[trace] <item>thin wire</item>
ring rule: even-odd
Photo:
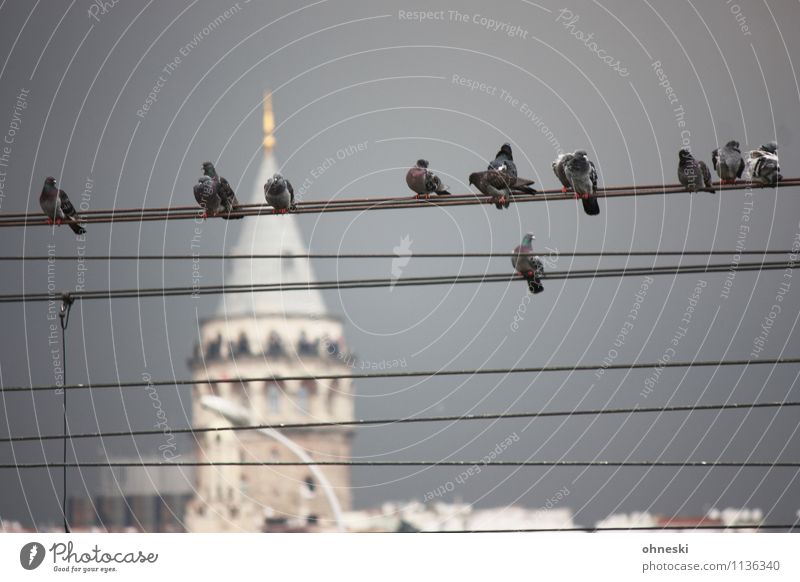
[[[475,461],[314,461],[310,462],[300,461],[178,461],[174,462],[162,461],[118,462],[110,461],[92,462],[0,464],[0,469],[24,469],[53,468],[65,466],[72,468],[152,467],[191,467],[214,466],[335,466],[362,467],[407,467],[430,466],[452,466],[467,467],[475,465],[497,467],[669,467],[694,468],[800,468],[800,462],[756,461],[487,461]]]
[[[460,206],[493,203],[489,197],[473,194],[466,194],[420,200],[412,197],[367,198],[301,202],[297,204],[296,214],[303,214],[411,208]],[[174,220],[197,220],[201,210],[195,206],[179,207],[104,209],[81,213],[77,218],[82,224],[120,222],[136,222]],[[597,198],[603,198],[676,194],[689,194],[681,184],[661,184],[659,185],[608,187],[598,189]],[[48,226],[46,219],[41,213],[9,213],[0,215],[0,227],[33,226]],[[574,200],[573,193],[563,194],[557,188],[530,194],[517,194],[511,197],[513,202],[546,202],[558,200]],[[733,185],[715,185],[722,191],[746,189],[782,188],[800,185],[800,178],[788,178],[774,185],[764,185],[741,182]],[[241,205],[231,216],[235,217],[272,215],[272,209],[265,204]]]
[[[264,430],[312,429],[332,427],[363,426],[390,426],[399,424],[468,421],[506,420],[536,418],[592,416],[620,414],[747,410],[770,408],[800,407],[800,401],[781,402],[679,405],[662,407],[646,407],[612,408],[566,411],[547,411],[508,413],[493,413],[424,417],[410,417],[379,419],[359,419],[335,421],[324,421],[300,423],[285,423],[172,429],[171,434],[194,434]],[[160,428],[134,431],[113,431],[71,434],[69,439],[103,438],[137,436],[160,435],[164,433]],[[15,442],[57,440],[65,437],[53,434],[51,435],[34,435],[0,438],[0,443]]]
[[[677,525],[614,527],[581,527],[559,528],[529,528],[507,529],[461,530],[424,530],[415,533],[514,533],[559,532],[585,532],[590,533],[608,531],[640,531],[682,530],[686,531],[697,530],[793,530],[800,529],[800,524],[791,524],[783,525],[777,524],[745,525],[730,525],[720,524],[718,525]]]
[[[295,254],[226,254],[179,254],[157,255],[144,254],[136,255],[40,255],[18,256],[0,256],[0,261],[54,261],[59,260],[68,261],[157,260],[212,260],[305,259],[375,259],[398,258],[397,253],[317,253]],[[663,256],[752,255],[762,256],[772,254],[787,255],[794,254],[791,249],[785,250],[740,250],[678,251],[606,251],[592,252],[560,251],[554,250],[554,256],[563,257],[606,257]],[[421,253],[414,252],[411,257],[415,259],[438,258],[503,258],[517,256],[512,252],[455,252]]]
[[[291,283],[277,283],[168,287],[83,291],[72,294],[77,299],[85,300],[131,298],[214,295],[236,293],[257,293],[305,290],[334,290],[391,287],[488,283],[524,281],[523,277],[506,273],[491,274],[413,277],[398,279],[386,278],[295,282]],[[800,268],[800,264],[793,261],[772,261],[767,262],[641,267],[629,267],[613,269],[588,269],[550,272],[543,275],[541,280],[568,280],[577,279],[653,275],[696,274],[700,273],[762,271]],[[0,295],[0,303],[19,302],[36,302],[49,301],[49,293],[29,293]]]
[[[685,361],[671,362],[642,362],[626,364],[595,364],[548,366],[513,368],[491,368],[452,370],[407,371],[341,374],[294,375],[235,378],[189,379],[174,380],[76,384],[62,387],[66,390],[112,388],[128,388],[148,386],[187,386],[198,385],[243,384],[258,382],[275,382],[317,380],[342,380],[346,379],[359,380],[398,378],[493,375],[506,374],[608,370],[623,370],[655,368],[678,368],[793,364],[800,364],[800,357],[793,358]],[[0,388],[0,393],[52,390],[53,386],[44,385],[40,386],[13,386]]]

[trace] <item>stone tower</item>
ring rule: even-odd
[[[341,322],[327,313],[319,290],[281,292],[222,294],[214,314],[201,322],[199,341],[191,361],[193,377],[193,422],[195,427],[220,427],[235,424],[266,424],[352,420],[353,400],[350,380],[236,382],[236,378],[302,376],[348,373]],[[186,527],[191,532],[258,531],[274,528],[333,530],[337,507],[346,512],[351,506],[350,476],[348,467],[198,466],[195,495],[187,510]],[[197,433],[197,460],[257,461],[262,460],[295,461],[306,455],[315,460],[350,460],[352,429],[344,427],[308,429],[292,429],[270,434],[251,430]],[[300,256],[308,251],[293,215],[244,218],[238,240],[228,254],[277,253]],[[225,282],[231,285],[315,280],[308,259],[299,257],[282,259],[241,259],[228,261]],[[279,168],[273,154],[275,142],[271,95],[267,93],[264,100],[263,124],[264,128],[263,157],[256,182],[249,190],[239,189],[241,203],[264,203],[263,185]],[[230,383],[212,385],[202,382],[209,378],[231,379]]]

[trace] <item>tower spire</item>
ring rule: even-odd
[[[272,106],[272,94],[270,90],[268,90],[264,93],[263,108],[263,119],[262,123],[264,136],[263,141],[263,146],[266,154],[270,154],[275,144],[274,130],[275,126],[274,116]]]

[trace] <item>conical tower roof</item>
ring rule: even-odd
[[[295,216],[288,214],[282,216],[245,218],[237,240],[228,253],[235,254],[271,254],[302,255],[308,252]],[[295,315],[326,316],[327,312],[319,290],[303,290],[299,291],[257,293],[236,293],[222,294],[216,310],[216,316],[234,316],[281,313]],[[309,259],[299,257],[291,259],[239,259],[229,261],[226,267],[225,285],[248,285],[268,283],[290,283],[316,280]],[[263,157],[256,180],[247,190],[241,189],[238,195],[240,202],[246,204],[264,204],[263,184],[280,168],[274,156],[274,120],[270,94],[266,93],[264,100],[263,124],[264,128]]]

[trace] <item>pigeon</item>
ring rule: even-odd
[[[502,172],[494,170],[470,173],[469,180],[469,184],[474,186],[483,194],[491,197],[492,201],[497,209],[508,208],[511,194],[511,185],[513,181],[509,176]]]
[[[432,171],[428,169],[429,161],[420,158],[415,165],[409,169],[406,175],[406,182],[409,188],[416,193],[416,198],[429,198],[430,194],[434,193],[438,195],[450,195],[450,193],[442,183],[439,177],[435,175]]]
[[[747,153],[744,175],[745,181],[766,185],[774,185],[782,179],[779,166],[779,160],[777,155],[765,150],[763,145],[761,149],[751,151]]]
[[[64,191],[57,188],[55,178],[51,177],[47,177],[40,195],[39,201],[42,209],[47,218],[47,223],[59,225],[66,222],[76,235],[83,235],[87,231],[78,223],[77,212]]]
[[[194,196],[197,202],[203,210],[202,218],[206,218],[209,216],[216,216],[222,206],[219,193],[219,183],[207,176],[201,176],[193,188]]]
[[[504,143],[496,155],[495,159],[490,163],[487,169],[505,173],[514,179],[516,179],[518,175],[516,166],[513,160],[513,156],[511,147],[509,143]]]
[[[564,153],[559,155],[557,159],[552,162],[552,168],[556,176],[562,184],[562,193],[566,193],[567,191],[572,189],[572,185],[567,177],[565,168],[567,163],[575,156],[571,153]]]
[[[712,165],[719,176],[721,184],[734,184],[737,178],[741,178],[745,165],[740,149],[739,141],[731,140],[722,148],[713,150],[712,155]]]
[[[510,184],[510,189],[513,193],[536,194],[536,190],[530,187],[536,181],[518,177],[517,168],[513,159],[513,155],[511,147],[509,143],[504,143],[496,155],[495,159],[488,165],[487,170],[494,170],[505,174],[514,180]]]
[[[266,200],[269,205],[273,207],[273,214],[283,214],[296,210],[293,187],[290,182],[279,173],[275,173],[264,185],[264,191]]]
[[[543,286],[541,283],[541,277],[544,272],[544,267],[542,262],[539,257],[533,254],[532,242],[536,237],[531,233],[526,233],[521,244],[514,249],[511,262],[516,271],[526,279],[529,289],[532,293],[537,294],[543,291]]]
[[[565,174],[575,193],[576,198],[581,197],[584,210],[588,215],[598,215],[600,212],[599,204],[596,198],[597,184],[597,173],[594,164],[587,157],[587,152],[583,150],[577,150],[565,165]]]
[[[229,214],[239,206],[239,203],[232,188],[229,183],[225,178],[218,175],[212,162],[204,162],[202,165],[204,175],[210,178],[217,183],[217,191],[220,203],[224,211],[223,218],[228,219],[239,219],[243,217],[242,215],[232,216]]]
[[[690,192],[706,191],[705,192],[715,193],[715,189],[712,187],[710,171],[704,162],[695,159],[687,148],[683,148],[679,152],[678,180]]]
[[[777,155],[778,145],[776,141],[771,141],[766,144],[762,145],[759,149],[770,154]]]

